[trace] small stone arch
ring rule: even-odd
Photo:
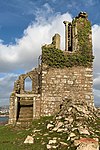
[[[24,81],[24,90],[27,91],[31,92],[32,90],[32,79],[30,77],[26,77]]]

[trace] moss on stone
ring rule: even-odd
[[[61,50],[53,48],[48,48],[44,46],[42,48],[42,63],[43,63],[49,66],[59,68],[69,67],[78,66],[91,66],[92,61],[93,63],[93,58],[94,58],[93,56],[87,53],[87,55],[85,52],[81,52],[79,51],[70,53],[68,52],[64,52]]]

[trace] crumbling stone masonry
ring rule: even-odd
[[[65,51],[58,50],[60,49],[60,36],[59,34],[55,34],[55,35],[52,39],[52,43],[48,45],[43,46],[42,51],[42,61],[38,68],[33,70],[32,71],[25,74],[20,75],[17,81],[15,81],[14,88],[14,89],[10,97],[9,125],[10,124],[14,124],[24,122],[24,121],[29,122],[41,116],[49,116],[54,114],[59,110],[62,103],[62,101],[65,97],[71,99],[82,101],[86,101],[89,105],[93,106],[93,94],[92,90],[93,82],[93,78],[92,71],[93,73],[92,62],[92,45],[91,26],[86,13],[84,12],[80,12],[78,16],[76,18],[75,17],[71,23],[64,21],[65,27]],[[25,90],[25,81],[28,77],[32,82],[32,90],[29,91]],[[61,55],[52,55],[59,51]]]

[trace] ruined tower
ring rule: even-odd
[[[38,118],[41,116],[48,116],[53,115],[59,110],[63,100],[66,97],[72,100],[85,101],[93,107],[93,90],[92,92],[93,86],[93,71],[92,64],[93,60],[92,51],[92,40],[91,25],[88,19],[88,15],[84,12],[80,12],[78,16],[74,18],[71,22],[64,21],[65,27],[65,51],[60,50],[60,35],[56,33],[52,40],[51,44],[42,46],[42,59],[41,63],[38,68],[31,71],[26,74],[20,75],[17,81],[15,82],[14,89],[10,97],[10,101],[9,124],[20,124],[25,121],[26,123],[30,122],[34,119]],[[25,80],[29,77],[32,82],[32,87],[31,91],[25,91]]]
[[[91,25],[89,21],[88,20],[88,16],[86,12],[80,12],[78,16],[73,19],[72,22],[65,21],[63,22],[65,25],[65,51],[76,51],[84,49],[82,46],[86,46],[86,43],[85,42],[89,42],[90,46],[92,46],[92,39],[91,28],[90,30],[91,26]],[[84,45],[82,45],[82,43],[83,41],[84,43]]]

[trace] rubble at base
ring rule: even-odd
[[[38,120],[35,120],[33,123],[32,129],[30,133],[31,136],[27,136],[26,140],[23,142],[29,144],[33,144],[38,143],[41,147],[41,149],[50,150],[95,150],[99,150],[100,140],[100,122],[99,113],[97,109],[95,107],[91,106],[90,106],[85,102],[77,100],[78,101],[65,98],[61,104],[59,112],[54,116],[48,117],[44,117]]]
[[[98,139],[99,138],[96,133],[100,132],[99,130],[100,126],[100,124],[98,125],[96,121],[98,118],[98,114],[95,108],[88,106],[86,102],[79,101],[73,101],[70,99],[64,99],[63,104],[62,102],[61,108],[58,114],[54,117],[54,121],[50,124],[49,125],[50,128],[49,129],[50,132],[59,133],[67,134],[68,136],[66,140],[66,142],[58,142],[58,145],[57,143],[57,139],[55,145],[52,143],[48,142],[48,149],[52,149],[55,146],[56,149],[59,146],[65,146],[67,150],[68,149],[87,150],[99,150],[99,146]],[[95,128],[96,126],[96,130]],[[48,125],[47,126],[48,128]],[[76,144],[77,143],[79,144]]]

